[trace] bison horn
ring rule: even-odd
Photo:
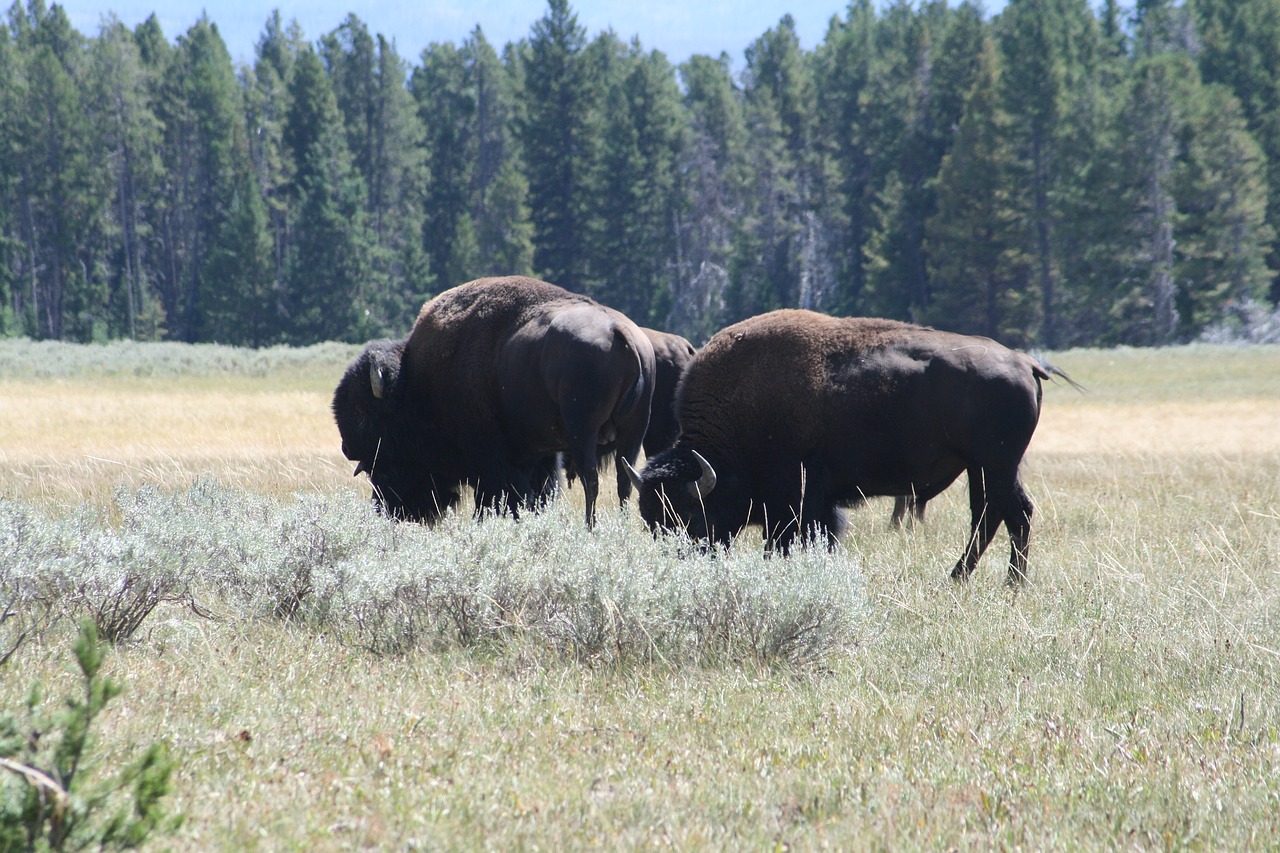
[[[369,367],[371,385],[371,389],[374,397],[378,399],[383,399],[386,391],[385,384],[385,374],[382,366],[371,361]]]
[[[642,483],[640,475],[626,458],[619,456],[626,473],[633,486],[638,490],[642,488]]]
[[[353,473],[353,476],[359,476],[362,472],[366,472],[370,470],[366,465],[364,461],[359,461]]]
[[[691,450],[691,452],[698,462],[701,470],[701,474],[699,479],[696,484],[698,496],[704,499],[714,490],[717,482],[717,476],[715,470],[705,458],[695,450]]]

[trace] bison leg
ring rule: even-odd
[[[1003,515],[993,510],[987,499],[987,481],[988,471],[981,468],[970,468],[969,473],[969,494],[971,514],[971,530],[966,549],[952,571],[952,578],[962,581],[967,580],[974,570],[980,558],[986,549],[1003,519]]]
[[[544,509],[559,493],[561,489],[560,471],[562,466],[559,454],[552,454],[534,464],[530,478],[530,484],[533,503],[536,509]]]
[[[596,516],[595,508],[599,492],[599,479],[597,450],[593,435],[586,438],[574,441],[571,436],[571,445],[568,456],[572,462],[582,483],[585,503],[585,520],[589,529],[593,528]]]
[[[910,523],[923,522],[927,500],[914,494],[896,496],[890,525],[895,528],[903,527],[904,520],[909,520]]]
[[[527,473],[502,465],[495,465],[479,475],[473,483],[477,517],[489,511],[518,518],[522,510],[532,507],[535,503],[534,488],[530,480],[531,471]]]
[[[1007,580],[1010,585],[1019,585],[1026,581],[1033,504],[1019,481],[1015,479],[1005,517],[1005,523],[1011,539],[1011,553]]]
[[[1012,539],[1008,576],[1009,584],[1019,584],[1025,580],[1033,506],[1018,478],[1016,470],[1002,474],[992,469],[972,468],[969,472],[969,483],[972,524],[969,542],[964,554],[953,570],[952,577],[961,580],[967,580],[1002,522]]]
[[[902,528],[904,519],[908,513],[908,507],[909,496],[896,496],[891,519],[891,526],[895,528]]]
[[[765,538],[767,548],[787,554],[798,536],[805,548],[821,541],[829,550],[835,547],[838,533],[842,525],[839,511],[829,496],[828,481],[819,468],[801,465],[798,469],[787,467],[775,473],[768,484],[772,494],[785,500],[776,501],[766,508]]]

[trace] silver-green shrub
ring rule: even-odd
[[[139,342],[123,340],[90,345],[20,339],[0,339],[0,375],[12,377],[43,378],[91,376],[153,376],[158,377],[232,375],[266,376],[280,371],[330,369],[337,377],[359,350],[354,344],[325,343],[304,347],[281,346],[253,349],[213,344],[190,344],[171,342]]]
[[[301,494],[286,502],[203,480],[184,492],[120,491],[111,512],[48,519],[18,505],[0,505],[0,556],[17,567],[1,576],[0,593],[34,601],[33,589],[61,602],[67,615],[90,615],[103,633],[119,641],[132,635],[160,604],[176,604],[222,619],[284,619],[378,655],[457,646],[496,651],[513,648],[589,662],[706,665],[745,660],[801,664],[814,662],[848,645],[864,610],[861,570],[847,552],[816,549],[769,560],[748,544],[729,552],[700,550],[683,537],[651,537],[632,512],[606,512],[591,532],[582,525],[577,508],[566,501],[520,519],[488,518],[477,523],[466,510],[448,515],[432,527],[388,521],[358,494]]]
[[[35,511],[7,501],[0,501],[0,666],[7,662],[27,640],[40,635],[55,621],[54,600],[42,584],[42,573],[38,570],[39,556],[48,550],[46,525]]]

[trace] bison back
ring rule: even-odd
[[[1030,358],[991,341],[889,320],[833,317],[801,310],[780,310],[730,326],[712,338],[690,365],[679,391],[680,445],[711,451],[732,464],[752,468],[760,460],[787,460],[825,468],[837,491],[871,494],[900,494],[892,490],[928,482],[949,483],[959,471],[992,455],[1008,455],[1014,444],[1019,459],[1039,416],[1039,387]]]
[[[646,328],[642,330],[651,342],[655,357],[655,369],[654,390],[649,425],[644,441],[645,454],[651,457],[674,443],[679,430],[675,407],[676,392],[680,381],[696,353],[696,348],[686,339],[676,334]]]
[[[515,330],[551,302],[577,302],[594,305],[593,301],[543,281],[520,276],[478,279],[442,292],[424,305],[406,342],[403,370],[408,374],[402,379],[423,395],[442,428],[467,435],[481,426],[499,423],[499,380],[496,367],[498,355]]]

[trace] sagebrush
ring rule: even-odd
[[[858,562],[844,551],[811,550],[789,560],[768,560],[752,548],[703,552],[681,537],[652,537],[631,517],[615,511],[588,532],[568,501],[519,520],[454,513],[432,528],[387,520],[355,493],[301,494],[285,502],[204,479],[188,490],[121,489],[109,510],[84,509],[61,519],[13,502],[0,503],[0,591],[24,617],[0,626],[4,642],[13,647],[37,625],[86,616],[114,643],[135,637],[157,607],[177,607],[203,618],[287,620],[379,655],[450,646],[483,647],[514,643],[585,661],[710,663],[745,659],[793,663],[816,662],[848,641],[863,612],[862,583]]]

